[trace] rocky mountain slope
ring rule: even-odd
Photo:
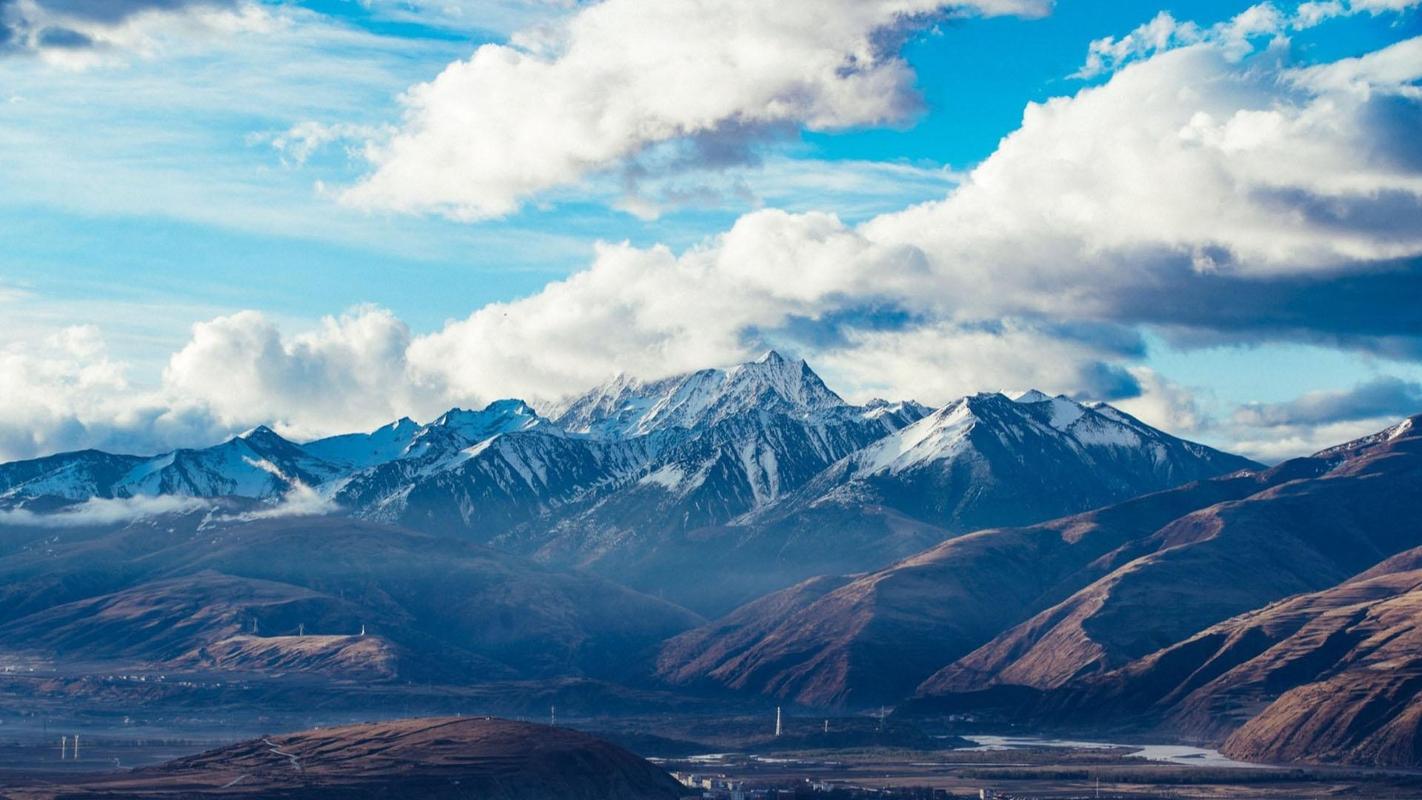
[[[1335,587],[1290,597],[1209,627],[1185,640],[1102,675],[1079,681],[1038,698],[1031,713],[1058,720],[1145,724],[1177,736],[1220,743],[1232,757],[1269,762],[1316,761],[1406,767],[1419,763],[1417,744],[1422,684],[1422,548],[1412,548]]]
[[[1105,405],[1090,406],[1030,392],[1015,401],[997,393],[964,398],[923,417],[913,406],[877,404],[862,408],[828,406],[801,419],[760,414],[733,416],[667,451],[655,470],[561,521],[536,552],[540,559],[589,569],[709,613],[817,574],[879,567],[982,524],[1022,524],[1257,465],[1246,460],[1171,437]],[[706,577],[690,583],[686,575]]]
[[[1117,555],[1116,568],[1062,602],[1039,612],[927,681],[921,689],[928,694],[977,689],[994,683],[1051,688],[1086,674],[1107,670],[1186,638],[1209,625],[1288,596],[1334,586],[1401,551],[1422,544],[1422,531],[1414,522],[1422,512],[1422,434],[1408,421],[1385,433],[1381,439],[1319,454],[1304,462],[1285,465],[1278,473],[1287,474],[1304,467],[1318,471],[1315,477],[1284,481],[1246,498],[1217,504],[1181,517]]]
[[[662,650],[658,673],[673,685],[708,685],[771,695],[815,705],[872,705],[920,694],[947,704],[995,687],[1048,689],[1122,665],[1189,637],[1204,627],[1295,593],[1332,587],[1393,554],[1422,543],[1415,521],[1422,479],[1422,440],[1413,421],[1362,441],[1263,470],[1204,481],[1028,528],[993,529],[959,537],[879,571],[794,587],[671,640]]]
[[[853,514],[864,508],[888,508],[953,532],[1027,523],[1101,506],[1130,497],[1258,465],[1247,460],[1172,437],[1102,403],[1091,406],[1033,391],[1012,399],[1000,394],[981,394],[959,399],[844,459],[810,483],[793,498],[761,516],[782,518],[809,509]]]
[[[565,574],[458,539],[442,538],[379,524],[334,517],[214,521],[208,511],[161,517],[120,527],[43,529],[15,551],[0,558],[0,640],[6,653],[30,652],[72,663],[109,663],[258,672],[275,668],[348,678],[375,676],[468,684],[498,680],[583,676],[616,680],[636,677],[643,669],[643,653],[667,636],[693,626],[699,619],[685,610],[591,576]]]

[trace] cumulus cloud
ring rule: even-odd
[[[491,306],[412,344],[410,363],[456,396],[496,385],[535,396],[572,391],[616,370],[654,375],[734,360],[769,342],[792,340],[848,388],[939,401],[965,390],[1036,384],[1083,396],[1131,398],[1134,410],[1163,423],[1204,424],[1184,389],[1136,366],[1144,355],[1134,331],[1147,324],[1183,341],[1303,340],[1409,358],[1422,357],[1414,298],[1421,292],[1422,145],[1414,135],[1422,118],[1415,87],[1422,74],[1421,39],[1408,40],[1356,59],[1297,70],[1277,46],[1248,57],[1240,49],[1285,23],[1286,13],[1262,5],[1224,24],[1215,32],[1171,40],[1119,67],[1103,85],[1027,107],[1021,127],[944,198],[851,227],[830,216],[766,211],[749,214],[723,235],[680,254],[661,247],[604,246],[589,269],[521,301]]]
[[[1289,26],[1289,19],[1273,3],[1263,3],[1252,7],[1234,18],[1208,27],[1202,27],[1191,21],[1180,21],[1167,11],[1162,11],[1148,22],[1120,37],[1105,37],[1090,42],[1086,62],[1072,77],[1091,78],[1119,68],[1126,64],[1167,50],[1205,42],[1215,43],[1231,57],[1238,58],[1248,54],[1253,48],[1253,39],[1281,35]],[[1304,13],[1306,19],[1320,21],[1326,17],[1325,9],[1320,7]]]
[[[246,311],[194,325],[190,342],[171,358],[163,376],[164,392],[173,399],[201,407],[223,428],[238,430],[265,422],[290,435],[317,434],[341,428],[352,430],[376,420],[390,420],[421,404],[415,396],[423,387],[410,379],[405,358],[413,338],[407,326],[385,310],[359,307],[339,316],[325,318],[318,329],[286,338],[272,321],[258,312]]]
[[[141,420],[198,420],[215,429],[240,429],[263,421],[304,436],[373,427],[403,414],[428,417],[451,404],[477,405],[505,395],[547,399],[583,389],[619,371],[650,377],[737,361],[768,345],[790,345],[856,399],[878,394],[937,403],[968,391],[1029,386],[1086,397],[1120,400],[1151,422],[1204,426],[1186,390],[1143,368],[1145,326],[1183,342],[1304,341],[1422,360],[1422,323],[1415,298],[1422,296],[1422,143],[1415,134],[1422,122],[1422,39],[1407,40],[1359,58],[1297,69],[1278,47],[1242,59],[1229,43],[1205,39],[1138,58],[1095,87],[1026,107],[1021,126],[941,199],[851,225],[831,214],[766,210],[747,214],[722,234],[678,253],[665,246],[601,245],[588,268],[520,300],[491,304],[430,334],[416,335],[386,311],[365,307],[325,321],[316,331],[287,335],[263,315],[248,311],[197,325],[191,342],[173,357]],[[54,444],[67,414],[78,419],[89,442],[115,397],[132,393],[98,351],[86,359],[69,352],[64,377],[98,364],[82,392],[11,352],[32,391],[55,391],[54,408],[3,413],[7,431],[25,430],[11,419],[26,414],[48,433],[9,444],[10,451]],[[521,69],[531,55],[493,53]],[[554,130],[554,143],[576,139]]]
[[[1210,435],[1215,423],[1201,405],[1200,389],[1180,385],[1147,367],[1135,366],[1128,369],[1141,390],[1136,396],[1118,400],[1114,404],[1123,410],[1151,424],[1181,435],[1191,436]]]
[[[610,371],[672,371],[727,360],[777,337],[858,318],[863,309],[887,309],[902,331],[865,331],[822,350],[921,336],[980,338],[987,324],[1004,324],[1015,331],[1046,330],[1063,321],[1098,322],[1098,333],[1115,326],[1160,325],[1172,331],[1312,339],[1406,356],[1417,346],[1412,302],[1422,278],[1409,260],[1422,254],[1422,147],[1411,134],[1420,119],[1418,103],[1395,87],[1422,74],[1421,60],[1365,92],[1280,80],[1293,72],[1270,56],[1242,65],[1218,46],[1201,42],[1125,67],[1102,86],[1028,107],[1022,126],[945,198],[851,227],[828,215],[762,211],[745,216],[724,235],[679,255],[665,248],[603,247],[590,269],[519,302],[492,306],[415,343],[411,353],[422,368],[461,361],[465,368],[450,385],[469,392],[500,375],[533,394],[572,389]],[[1101,363],[1122,361],[1109,339],[1076,338],[1071,378],[1057,384],[1072,392],[1101,391]]]
[[[14,342],[0,349],[0,402],[0,453],[13,459],[80,447],[100,447],[121,452],[148,451],[157,446],[205,441],[222,432],[208,414],[187,404],[176,404],[128,380],[126,364],[112,358],[98,329],[92,326],[73,326],[38,341]]]
[[[620,165],[662,144],[689,147],[701,163],[710,155],[742,160],[751,143],[798,129],[825,130],[904,121],[918,108],[911,69],[896,51],[904,33],[946,13],[1039,14],[1047,11],[1049,0],[791,0],[773,3],[751,0],[604,0],[558,21],[515,36],[509,44],[484,44],[467,60],[449,65],[437,78],[407,91],[405,118],[398,134],[367,147],[375,171],[344,195],[351,204],[409,211],[438,211],[469,219],[508,215],[529,197]],[[679,158],[662,156],[673,169]]]
[[[1330,19],[1362,13],[1374,15],[1406,11],[1420,4],[1422,0],[1355,0],[1346,4],[1341,0],[1302,2],[1289,13],[1272,2],[1262,2],[1225,21],[1203,27],[1193,22],[1178,20],[1167,11],[1162,11],[1148,22],[1123,35],[1105,37],[1091,41],[1085,62],[1072,77],[1089,79],[1115,70],[1127,64],[1168,50],[1190,45],[1208,43],[1219,48],[1232,58],[1241,58],[1251,53],[1260,39],[1278,39],[1284,41],[1289,34],[1314,27]]]

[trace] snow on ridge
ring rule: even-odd
[[[558,407],[555,421],[572,433],[609,437],[636,436],[674,428],[691,429],[713,424],[732,415],[759,408],[805,415],[847,406],[844,400],[827,387],[803,360],[790,361],[772,350],[757,359],[728,369],[707,369],[647,382],[621,375]]]
[[[896,473],[911,467],[947,458],[961,451],[968,432],[977,421],[967,398],[963,398],[868,446],[853,457],[860,468],[867,473],[887,472]]]
[[[669,463],[643,476],[638,483],[656,485],[674,491],[680,487],[687,477],[685,471],[678,465],[674,463]]]
[[[1012,395],[1006,395],[1015,402],[1023,404],[1031,404],[1049,401],[1052,397],[1036,389],[1031,389]]]

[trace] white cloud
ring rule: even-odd
[[[853,226],[830,214],[765,210],[746,215],[724,234],[679,253],[662,246],[602,245],[590,267],[521,300],[491,304],[428,335],[415,335],[386,311],[359,308],[308,333],[285,335],[270,320],[251,311],[202,323],[172,360],[142,422],[195,419],[219,430],[275,421],[293,436],[370,428],[402,414],[426,417],[453,403],[475,405],[504,395],[541,399],[585,388],[620,370],[649,377],[740,360],[767,344],[788,345],[810,359],[851,395],[881,394],[938,402],[967,391],[1034,385],[1050,391],[1110,397],[1142,393],[1132,410],[1171,425],[1200,424],[1186,391],[1141,368],[1140,325],[1264,338],[1319,339],[1422,355],[1422,342],[1408,326],[1422,276],[1400,259],[1422,256],[1422,144],[1414,135],[1420,108],[1410,90],[1422,76],[1422,61],[1414,39],[1355,61],[1294,71],[1276,51],[1241,63],[1228,46],[1206,41],[1159,53],[1121,68],[1103,85],[1027,107],[1021,127],[943,198]],[[0,399],[5,430],[27,430],[26,413],[45,434],[4,445],[8,453],[97,438],[92,425],[64,440],[64,413],[83,421],[119,417],[111,405],[132,394],[113,365],[58,342],[58,374],[46,376],[43,356],[15,350],[8,366],[40,400]],[[24,410],[26,402],[54,405],[44,414]]]
[[[185,441],[212,435],[213,431],[197,419],[169,412],[161,401],[128,383],[126,365],[111,359],[98,330],[91,326],[69,327],[38,341],[12,342],[0,350],[0,423],[0,454],[17,458],[81,446],[104,446],[120,449],[134,443],[149,447],[156,441]]]
[[[233,520],[243,522],[255,520],[291,517],[328,515],[338,511],[340,507],[332,498],[325,496],[298,479],[286,475],[274,464],[267,460],[244,459],[249,465],[262,470],[288,483],[291,487],[273,505],[257,510],[228,515],[221,515],[217,518],[222,521]]]
[[[748,142],[803,127],[824,130],[903,121],[918,107],[910,68],[886,42],[897,29],[919,25],[926,16],[957,8],[985,14],[1041,14],[1049,7],[1045,0],[998,0],[952,3],[941,0],[651,0],[604,0],[555,23],[516,35],[511,43],[482,45],[470,59],[449,65],[436,79],[409,89],[405,97],[405,120],[395,137],[368,145],[374,172],[344,195],[354,205],[410,211],[439,211],[469,219],[503,216],[515,210],[525,199],[615,167],[661,143],[720,141],[715,146],[738,152]]]
[[[1011,319],[990,325],[967,326],[944,322],[897,330],[850,332],[844,345],[817,356],[816,364],[835,385],[851,387],[854,399],[915,397],[934,404],[975,392],[1035,388],[1096,398],[1117,395],[1131,379],[1124,369],[1108,365],[1103,359],[1116,355],[1121,343],[1129,349],[1132,342],[1119,343],[1114,347],[1072,336],[1070,332]]]
[[[1226,20],[1208,27],[1202,27],[1193,22],[1176,20],[1168,11],[1161,11],[1150,21],[1119,37],[1110,36],[1091,41],[1084,65],[1071,77],[1091,78],[1113,71],[1133,62],[1171,49],[1208,42],[1236,60],[1253,52],[1255,40],[1262,38],[1285,38],[1291,33],[1314,27],[1330,19],[1362,13],[1378,14],[1404,11],[1419,5],[1422,0],[1355,0],[1346,4],[1340,0],[1318,0],[1298,4],[1290,13],[1273,2],[1261,2]]]
[[[1104,37],[1089,43],[1086,61],[1073,77],[1090,78],[1113,71],[1129,63],[1172,49],[1207,42],[1216,44],[1231,57],[1238,58],[1248,54],[1253,48],[1250,40],[1257,37],[1281,35],[1287,28],[1287,18],[1273,3],[1261,3],[1247,9],[1229,20],[1204,28],[1191,21],[1178,21],[1167,11],[1161,11],[1150,21],[1119,37]],[[1304,12],[1308,16],[1321,18],[1326,9],[1321,7]]]
[[[1346,92],[1366,96],[1378,90],[1417,99],[1422,98],[1422,89],[1416,86],[1422,57],[1422,37],[1406,40],[1360,57],[1343,59],[1335,62],[1291,71],[1287,75],[1288,79],[1303,87],[1319,92]]]
[[[280,24],[279,18],[267,12],[259,3],[232,0],[130,0],[120,3],[75,3],[50,0],[8,0],[0,4],[0,55],[19,53],[32,54],[52,65],[77,69],[122,60],[131,56],[150,57],[174,47],[186,48],[191,40],[205,40],[242,33],[271,31]]]
[[[1149,424],[1183,436],[1199,435],[1208,432],[1212,422],[1200,405],[1199,396],[1203,390],[1179,385],[1171,381],[1148,367],[1136,366],[1129,370],[1140,386],[1141,395],[1116,401],[1115,405]]]
[[[1286,459],[1310,454],[1384,430],[1398,422],[1398,417],[1389,416],[1355,421],[1331,423],[1314,426],[1296,426],[1285,428],[1264,428],[1237,427],[1230,431],[1232,448],[1237,452],[1264,463],[1276,463]]]
[[[1357,11],[1364,11],[1374,14],[1380,14],[1388,12],[1398,12],[1416,8],[1419,4],[1419,0],[1351,0],[1349,7]]]
[[[981,289],[967,302],[1016,303],[1044,312],[1097,310],[1108,314],[1123,289],[1160,282],[1168,269],[1187,262],[1195,273],[1264,278],[1370,268],[1364,265],[1422,253],[1422,231],[1413,224],[1422,186],[1415,143],[1397,138],[1407,119],[1392,121],[1377,111],[1390,100],[1385,86],[1371,93],[1280,90],[1280,72],[1261,63],[1236,67],[1218,47],[1195,45],[1165,53],[1119,71],[1106,85],[1027,107],[1022,126],[948,198],[869,222],[864,231],[871,240],[914,243],[954,278]],[[1409,66],[1413,80],[1422,75],[1422,59]]]
[[[207,511],[204,522],[247,522],[257,520],[293,517],[329,515],[339,510],[337,503],[296,480],[291,489],[274,503],[254,510],[231,513],[222,511],[225,502],[178,495],[145,495],[123,498],[92,498],[58,509],[38,512],[26,508],[0,509],[0,525],[51,528],[99,526],[127,523],[169,515]],[[281,475],[272,465],[266,464],[274,474]]]
[[[210,502],[202,499],[170,495],[123,498],[92,498],[57,511],[41,513],[23,509],[0,509],[0,525],[40,527],[74,527],[108,525],[139,520],[167,514],[189,513],[211,508]]]
[[[191,341],[172,357],[163,375],[163,390],[172,401],[202,407],[223,429],[240,430],[258,424],[272,424],[286,435],[301,436],[356,429],[398,417],[413,408],[432,409],[418,398],[423,386],[411,380],[405,362],[412,335],[405,324],[383,309],[362,308],[324,319],[318,329],[285,338],[274,323],[258,312],[246,311],[194,325]]]
[[[281,497],[276,504],[256,510],[218,517],[218,521],[234,521],[243,522],[255,520],[294,517],[334,515],[341,507],[330,498],[324,496],[305,484],[295,481],[289,491]]]

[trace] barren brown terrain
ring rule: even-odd
[[[0,788],[0,796],[10,800],[58,800],[62,798],[281,798],[288,800],[395,798],[422,800],[477,797],[486,800],[668,800],[679,797],[682,787],[662,770],[616,746],[576,731],[488,718],[442,718],[346,726],[294,734],[266,736],[124,774],[73,776]]]

